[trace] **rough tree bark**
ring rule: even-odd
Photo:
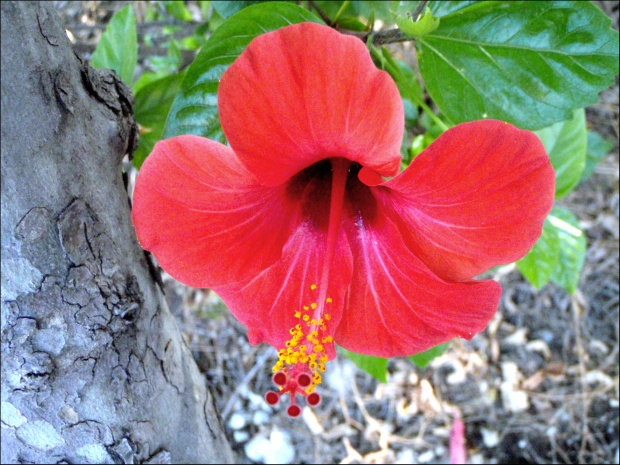
[[[73,53],[51,3],[2,2],[1,164],[2,246],[1,394],[2,462],[73,463],[162,463],[171,462],[204,463],[232,462],[232,455],[210,395],[190,353],[151,276],[145,256],[135,238],[128,201],[121,174],[121,158],[134,144],[135,125],[132,119],[132,95],[112,71],[93,70]]]

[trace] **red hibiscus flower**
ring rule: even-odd
[[[181,136],[159,142],[142,167],[135,186],[133,219],[140,245],[152,252],[169,275],[190,286],[213,288],[247,329],[251,345],[265,341],[280,351],[274,381],[282,390],[266,394],[267,402],[275,404],[281,394],[289,392],[293,401],[288,414],[299,415],[294,393],[305,395],[310,406],[319,402],[318,394],[312,392],[327,361],[335,356],[334,342],[354,352],[386,357],[415,354],[458,336],[468,339],[484,329],[496,310],[502,289],[496,281],[472,279],[492,266],[513,262],[527,253],[539,236],[554,197],[554,172],[540,140],[532,133],[499,121],[487,120],[461,124],[445,132],[399,175],[404,119],[402,101],[391,76],[375,67],[363,42],[317,24],[303,23],[258,36],[223,75],[218,94],[221,125],[231,147],[197,136]]]

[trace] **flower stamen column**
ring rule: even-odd
[[[325,309],[333,300],[327,296],[331,263],[333,259],[337,236],[340,229],[345,189],[351,164],[349,160],[337,158],[330,160],[332,167],[332,181],[329,220],[326,241],[326,252],[320,276],[317,299],[295,312],[295,317],[299,319],[299,323],[289,331],[293,337],[285,343],[288,348],[279,350],[279,358],[273,369],[274,373],[273,382],[280,387],[280,392],[268,391],[264,397],[271,406],[277,404],[281,395],[291,393],[291,403],[286,412],[294,418],[301,413],[301,409],[295,403],[295,394],[298,393],[305,397],[309,405],[316,406],[320,401],[320,395],[313,390],[321,381],[320,372],[326,371],[325,364],[329,359],[325,352],[324,344],[333,344],[333,338],[328,328],[328,323],[332,316]],[[317,292],[317,284],[312,284],[310,288],[312,292]]]

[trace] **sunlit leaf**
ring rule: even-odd
[[[347,350],[339,346],[339,350],[357,366],[357,367],[371,375],[379,381],[384,383],[387,382],[387,371],[388,359],[373,356],[354,353]]]
[[[585,114],[584,109],[574,111],[572,119],[555,124],[551,126],[535,132],[540,138],[548,154],[556,174],[556,199],[565,196],[579,181],[585,166],[587,143],[587,133],[585,123]]]
[[[141,87],[135,94],[134,117],[141,127],[141,133],[138,143],[138,147],[134,154],[133,163],[135,167],[139,169],[146,158],[152,150],[156,142],[160,140],[164,125],[173,101],[180,87],[181,82],[183,78],[183,73],[168,76],[154,81]]]
[[[543,225],[542,233],[540,237],[528,254],[518,261],[516,263],[519,270],[525,278],[533,284],[537,289],[541,289],[550,279],[554,271],[558,265],[560,250],[560,243],[558,233],[556,228],[547,218]]]
[[[548,218],[552,225],[556,228],[559,239],[559,258],[558,265],[551,276],[551,280],[565,288],[569,293],[574,293],[577,288],[585,258],[586,248],[586,240],[585,235],[579,226],[578,222],[573,213],[566,209],[558,206],[555,206]]]
[[[406,358],[413,362],[417,367],[422,368],[426,368],[431,361],[445,352],[451,342],[447,342],[436,346],[423,352],[407,357]]]
[[[126,7],[119,11],[112,17],[100,39],[98,44],[92,56],[91,65],[96,68],[106,68],[113,69],[126,84],[130,86],[133,82],[133,77],[137,62],[137,44],[136,21],[131,5],[127,5]]]

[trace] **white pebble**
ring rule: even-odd
[[[489,430],[482,428],[481,431],[484,445],[487,447],[491,448],[496,446],[499,442],[499,435],[497,431]]]
[[[269,422],[270,418],[268,414],[264,411],[263,410],[259,410],[254,413],[253,418],[253,424],[258,426],[263,424],[267,424]]]
[[[418,462],[421,463],[427,463],[432,461],[435,457],[435,455],[433,451],[430,450],[423,453],[418,456]]]
[[[234,431],[233,436],[234,440],[238,443],[244,442],[248,440],[250,436],[248,432],[246,431]]]
[[[246,425],[246,419],[243,415],[238,413],[234,413],[231,417],[228,424],[230,428],[234,430],[238,430],[242,428]]]
[[[270,439],[271,445],[270,449],[265,452],[265,464],[288,464],[293,462],[295,457],[295,451],[291,443],[291,439],[289,434],[274,428],[270,435]]]
[[[263,436],[256,436],[249,441],[245,444],[244,449],[246,456],[251,460],[255,462],[260,462],[264,463],[265,454],[267,450],[271,447],[271,443],[268,439]]]

